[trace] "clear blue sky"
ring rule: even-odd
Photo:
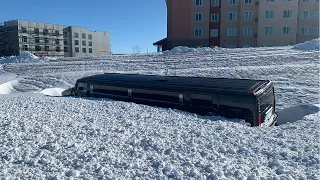
[[[165,0],[6,0],[1,2],[0,15],[0,22],[17,19],[30,20],[50,23],[75,26],[86,27],[90,30],[100,30],[110,32],[110,41],[113,54],[114,53],[132,53],[132,45],[139,45],[145,53],[148,47],[149,52],[155,52],[156,48],[152,44],[157,41],[166,37],[166,29],[167,25],[166,20],[166,5]]]

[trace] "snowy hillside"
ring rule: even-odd
[[[303,51],[289,47],[231,49],[215,48],[192,49],[181,47],[168,52],[145,55],[124,55],[76,59],[56,59],[52,61],[32,61],[21,63],[3,63],[0,67],[0,140],[0,177],[30,179],[51,179],[131,179],[135,178],[148,179],[320,179],[319,104],[319,50]],[[263,79],[269,79],[275,83],[277,104],[280,126],[276,127],[246,127],[242,120],[219,117],[206,117],[171,109],[152,107],[138,104],[102,99],[89,99],[66,97],[52,97],[60,95],[62,90],[73,86],[78,78],[104,72],[134,73],[149,74]]]

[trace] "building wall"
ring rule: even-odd
[[[220,42],[220,46],[223,47],[227,47],[231,45],[233,45],[237,47],[239,47],[239,34],[240,36],[239,27],[239,18],[240,10],[239,5],[229,5],[227,0],[222,0],[221,3],[221,28],[220,37],[221,35]],[[231,12],[235,12],[237,15],[237,19],[234,21],[232,21],[228,20],[228,13],[230,13]],[[230,28],[236,28],[236,36],[227,36],[227,29]]]
[[[240,8],[238,18],[239,16],[239,42],[238,46],[241,47],[249,46],[253,47],[257,46],[257,40],[258,26],[258,22],[256,22],[256,18],[258,18],[258,8],[256,2],[257,1],[252,0],[252,3],[248,4],[246,4],[244,0],[240,0],[242,1],[239,1]],[[245,36],[244,33],[244,28],[246,28],[247,27],[251,27],[252,29],[252,34],[249,36]],[[245,20],[245,12],[252,12],[252,16],[251,20]]]
[[[219,0],[219,6],[211,6],[211,3],[210,6],[209,23],[209,45],[212,46],[220,46],[220,40],[221,34],[220,36],[221,26],[221,0]],[[210,34],[210,30],[213,29],[217,29],[218,31],[218,37],[211,37]],[[219,21],[217,22],[212,22],[211,19],[211,14],[218,14],[219,18]]]
[[[2,41],[1,43],[0,41],[0,56],[4,56],[17,55],[19,54],[19,47],[18,34],[18,30],[17,26],[18,22],[16,21],[6,21],[8,22],[4,22],[2,27],[0,29],[1,29],[0,34]]]
[[[260,1],[259,5],[259,9],[258,24],[259,24],[258,31],[258,39],[257,46],[278,46],[294,44],[296,43],[297,24],[298,10],[298,1],[280,1],[272,2]],[[274,10],[274,18],[269,19],[265,18],[265,12],[268,10]],[[283,10],[292,10],[292,18],[283,18]],[[265,35],[265,27],[269,27],[269,26],[274,28],[274,31],[272,35]],[[291,27],[291,34],[282,34],[282,27]]]
[[[97,56],[111,54],[111,51],[109,33],[100,31],[90,31],[86,28],[70,26],[66,26],[55,24],[21,20],[5,21],[4,24],[0,26],[0,55],[10,56],[11,55],[18,55],[24,52],[29,52],[38,56],[61,56],[68,57]],[[73,35],[76,31],[79,37],[77,38]],[[76,38],[79,42],[79,45],[75,45]],[[79,48],[79,52],[74,51],[76,47]],[[82,33],[85,33],[85,38],[82,38]],[[92,39],[89,39],[89,34],[92,34]],[[47,29],[48,33],[43,34]],[[35,33],[35,29],[40,30]],[[86,44],[81,44],[83,40]],[[82,51],[84,47],[85,52]],[[91,42],[91,46],[88,44]]]
[[[301,0],[284,1],[282,0],[275,0],[275,2],[266,2],[266,0],[252,0],[252,3],[246,5],[245,0],[238,0],[237,5],[229,5],[227,0],[220,0],[220,7],[211,7],[211,0],[203,0],[203,6],[195,6],[196,0],[166,0],[168,13],[167,12],[168,24],[168,48],[170,49],[176,46],[187,46],[191,47],[202,46],[216,46],[227,47],[234,46],[238,47],[251,46],[278,46],[295,44],[319,37],[319,34],[313,34],[313,28],[319,28],[319,19],[314,17],[314,12],[319,10],[319,3],[315,0],[305,3]],[[301,19],[301,10],[310,10],[310,19]],[[210,22],[210,16],[214,13],[220,14],[220,18],[219,22]],[[203,37],[194,37],[194,30],[198,28],[203,28]],[[227,36],[227,28],[237,28],[236,36]],[[270,19],[265,18],[265,12],[271,10],[275,11],[274,18]],[[244,20],[244,11],[252,11],[252,20]],[[234,21],[228,20],[228,12],[235,12],[238,18]],[[203,22],[195,22],[195,13],[203,13]],[[219,29],[219,37],[210,37],[210,29]],[[300,35],[301,27],[309,27],[309,35]],[[291,10],[292,13],[290,18],[283,18],[283,14],[284,10]],[[291,34],[282,34],[282,27],[291,27]],[[273,27],[273,34],[269,35],[265,35],[265,27]],[[250,36],[244,36],[244,28],[251,27],[252,31]]]
[[[311,39],[319,38],[319,34],[314,34],[313,29],[314,28],[318,28],[319,30],[319,16],[316,17],[315,14],[316,11],[319,12],[319,3],[315,1],[317,0],[312,0],[309,2],[304,2],[301,0],[299,0],[299,8],[298,13],[299,17],[298,20],[297,39],[297,43],[301,43],[307,41]],[[303,19],[302,16],[302,11],[304,10],[309,10],[310,14],[310,17],[307,19]],[[301,28],[303,27],[308,27],[309,30],[308,35],[301,35]]]
[[[56,24],[51,24],[39,22],[21,20],[17,20],[18,22],[18,27],[19,31],[18,35],[19,41],[19,45],[20,53],[25,52],[29,52],[38,56],[64,56],[64,43],[63,32],[64,26]],[[37,46],[41,48],[41,50],[37,52],[36,48]],[[48,30],[48,34],[44,35],[44,30]],[[21,29],[26,28],[27,32],[23,32]],[[35,29],[39,29],[39,33],[35,33]],[[23,42],[23,38],[27,38],[27,42]],[[28,51],[24,49],[24,45],[28,47]],[[45,38],[46,39],[50,42],[45,42]],[[35,41],[39,38],[39,42]],[[48,51],[46,48],[47,46],[49,49]],[[57,30],[58,34],[55,34]]]
[[[96,56],[107,55],[111,53],[110,48],[110,46],[109,33],[100,31],[97,31],[93,32],[88,30],[87,28],[77,27],[72,26],[70,34],[73,36],[71,36],[72,46],[72,55],[75,57],[81,57]],[[79,45],[75,45],[75,44],[76,39],[77,40],[79,41]],[[85,34],[85,38],[81,37],[83,32]],[[91,34],[93,39],[89,39],[89,34]],[[78,33],[78,38],[75,37],[75,33]],[[79,52],[76,52],[76,48],[79,48]],[[89,45],[89,42],[92,42],[92,46]],[[92,53],[88,50],[92,49]],[[85,45],[82,43],[85,42]],[[83,51],[85,48],[85,52]]]

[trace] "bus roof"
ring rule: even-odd
[[[204,88],[212,90],[219,90],[236,91],[242,93],[253,93],[264,87],[269,81],[267,80],[240,79],[217,78],[199,77],[175,76],[165,76],[153,75],[131,74],[107,73],[102,74],[85,77],[78,80],[78,82],[89,82],[102,85],[106,83],[114,82],[118,84],[123,82],[125,86],[128,83],[140,84],[161,85],[164,87],[167,85],[171,85],[189,88]]]

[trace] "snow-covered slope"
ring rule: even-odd
[[[319,50],[320,46],[320,38],[316,39],[315,39],[302,43],[298,44],[293,46],[293,49],[302,50]]]
[[[0,177],[29,179],[65,179],[69,178],[80,179],[132,179],[136,178],[151,179],[319,179],[320,158],[319,153],[319,93],[319,51],[301,51],[288,47],[228,49],[217,48],[209,49],[188,49],[184,51],[143,55],[108,56],[103,58],[60,60],[54,62],[2,64],[4,74],[10,73],[18,75],[19,82],[13,86],[14,93],[0,96]],[[135,73],[152,74],[262,79],[269,79],[275,83],[278,114],[281,126],[251,128],[244,125],[242,120],[219,117],[204,117],[189,113],[175,110],[102,99],[93,99],[58,97],[49,97],[59,95],[60,89],[71,87],[78,78],[105,72]]]

